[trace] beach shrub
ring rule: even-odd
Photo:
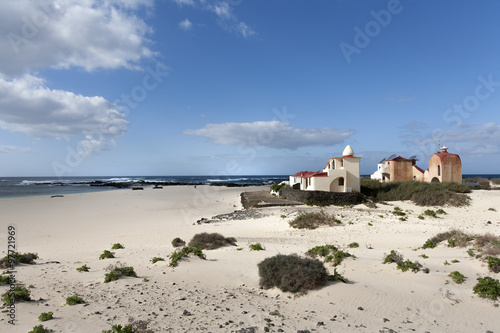
[[[421,254],[420,257],[424,259],[430,258],[425,254]]]
[[[328,274],[322,262],[316,259],[302,258],[296,255],[283,255],[280,254],[266,259],[258,264],[258,268],[260,280],[259,284],[263,288],[267,289],[277,287],[284,292],[305,292],[322,285],[328,280]]]
[[[211,250],[223,247],[229,245],[236,246],[236,239],[232,237],[227,238],[218,233],[208,233],[204,232],[204,233],[195,234],[189,243],[188,246],[192,248],[197,248],[201,250]]]
[[[487,261],[489,270],[492,272],[496,273],[500,273],[500,258],[497,258],[492,256],[488,256]]]
[[[341,224],[341,221],[335,218],[335,216],[328,214],[323,211],[318,212],[300,213],[296,218],[291,221],[289,221],[289,225],[294,228],[299,229],[315,229],[321,226],[331,226],[335,224]]]
[[[407,214],[399,207],[394,207],[394,209],[392,213],[393,215],[400,216],[404,216]]]
[[[105,277],[104,282],[106,283],[117,280],[123,276],[136,277],[137,277],[137,275],[134,270],[134,268],[129,266],[125,266],[120,263],[115,264],[117,265],[111,265],[106,268],[106,270],[110,272],[106,274],[105,273]]]
[[[38,320],[43,322],[46,321],[53,319],[53,312],[44,312],[43,314],[42,312],[38,318]]]
[[[5,269],[10,267],[10,263],[16,265],[20,263],[27,264],[35,264],[34,260],[39,258],[37,253],[25,253],[23,254],[16,252],[9,254],[0,260],[0,269]]]
[[[0,275],[0,285],[7,285],[11,283],[11,279],[12,280],[10,275],[5,273],[2,273],[2,275]]]
[[[452,279],[455,283],[459,284],[463,283],[466,278],[465,276],[458,271],[452,271],[448,276],[452,278]]]
[[[436,217],[436,212],[433,210],[428,209],[424,211],[424,214],[428,216]]]
[[[425,219],[423,215],[418,215],[418,219],[422,220]]]
[[[314,258],[318,256],[324,258],[324,262],[332,262],[333,266],[337,266],[342,262],[344,258],[350,257],[352,256],[350,253],[339,250],[336,246],[332,245],[326,245],[322,246],[317,246],[308,250],[306,253],[307,256]]]
[[[127,325],[123,327],[120,325],[113,325],[111,330],[103,330],[102,333],[135,333],[132,329],[132,327],[128,325]]]
[[[254,244],[250,244],[249,247],[252,251],[258,251],[265,250],[260,243],[256,243]]]
[[[496,300],[500,295],[500,281],[496,279],[489,277],[482,278],[477,278],[477,284],[473,288],[474,294],[478,294],[480,298],[488,298],[492,300]]]
[[[2,294],[2,300],[9,306],[19,301],[29,301],[31,300],[30,295],[30,291],[24,287],[17,284],[14,288]]]
[[[173,239],[171,244],[172,244],[173,247],[178,247],[185,246],[186,242],[180,238],[178,237],[177,237]]]
[[[440,208],[440,210],[439,208],[436,212],[436,214],[441,214],[446,215],[447,214],[445,210],[444,212],[444,210]]]
[[[82,272],[88,272],[90,268],[91,267],[89,267],[85,264],[80,267],[76,268],[77,271]]]
[[[111,248],[113,250],[120,249],[124,249],[124,246],[123,245],[119,243],[115,243]]]
[[[390,254],[385,256],[385,258],[382,264],[403,262],[403,256],[399,253],[394,250],[391,250]]]
[[[348,247],[351,248],[357,248],[359,247],[359,243],[355,242],[353,242],[349,244]]]
[[[66,304],[70,305],[71,306],[78,304],[83,304],[86,302],[81,297],[76,294],[73,294],[75,295],[66,298]]]
[[[488,211],[491,211],[496,212],[496,209],[494,208],[488,208]]]
[[[28,332],[29,333],[48,333],[53,332],[53,330],[46,328],[42,325],[38,325],[34,327],[33,326],[33,330]]]
[[[372,196],[377,201],[398,201],[411,200],[416,204],[422,206],[443,206],[447,204],[453,206],[463,206],[469,204],[470,198],[464,193],[470,193],[470,188],[465,185],[454,183],[430,183],[414,181],[381,183],[376,180],[361,178],[361,192],[366,195]]]
[[[169,257],[170,261],[169,266],[173,267],[177,267],[178,266],[178,262],[184,258],[189,256],[189,254],[192,254],[199,257],[201,259],[206,259],[206,257],[203,253],[201,249],[197,247],[188,246],[178,250],[174,251]]]
[[[110,258],[115,258],[114,256],[114,252],[112,252],[108,250],[104,250],[104,251],[99,257],[100,260]]]
[[[282,182],[278,182],[271,185],[270,189],[275,192],[278,193],[280,192],[282,188],[286,186],[286,183]]]
[[[159,261],[165,261],[165,259],[161,257],[156,257],[152,258],[152,263],[154,264]]]
[[[417,261],[413,262],[408,259],[406,261],[402,262],[397,262],[397,268],[405,272],[409,270],[410,270],[415,273],[419,271],[422,267],[422,265]]]

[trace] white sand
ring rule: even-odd
[[[9,325],[6,312],[0,313],[0,332],[27,332],[40,323],[37,319],[42,312],[53,311],[55,319],[42,324],[59,332],[100,332],[116,324],[126,324],[129,316],[150,321],[154,332],[182,332],[186,331],[229,332],[251,327],[262,333],[267,325],[271,332],[306,330],[322,332],[419,332],[497,332],[500,326],[500,308],[494,302],[478,297],[471,292],[477,277],[491,276],[499,280],[500,274],[489,273],[484,263],[468,256],[465,248],[449,248],[442,244],[435,249],[417,250],[428,238],[455,227],[470,233],[500,233],[500,191],[475,191],[471,194],[472,205],[465,208],[444,207],[448,215],[421,220],[416,217],[426,209],[407,202],[397,202],[371,209],[361,204],[353,208],[327,207],[326,212],[337,214],[343,225],[312,230],[297,230],[289,227],[288,222],[301,210],[320,209],[305,206],[265,208],[266,217],[247,220],[234,220],[198,225],[196,220],[241,209],[239,193],[263,188],[241,188],[180,186],[140,191],[125,190],[69,195],[62,198],[35,197],[0,200],[1,255],[6,256],[7,225],[12,224],[17,228],[16,240],[19,252],[37,252],[40,257],[35,265],[17,265],[16,278],[27,286],[33,285],[31,302],[16,303],[17,326]],[[303,254],[313,246],[334,244],[357,256],[348,258],[336,269],[352,283],[332,283],[299,297],[276,289],[260,290],[257,263],[276,254]],[[237,239],[238,246],[206,251],[207,261],[193,257],[174,268],[168,267],[168,256],[174,251],[171,242],[176,236],[188,241],[199,232],[217,232]],[[430,270],[430,274],[402,272],[393,264],[382,265],[383,255],[395,249],[407,259],[417,260]],[[119,262],[134,268],[140,278],[125,278],[108,283],[103,283],[106,266]],[[115,243],[122,243],[126,249],[114,250],[116,259],[98,260],[99,255]],[[462,285],[455,284],[447,275],[456,269],[469,278]],[[75,293],[83,297],[87,304],[72,306],[65,305],[65,299]],[[409,213],[408,221],[401,221],[390,213],[396,205]],[[265,247],[266,251],[250,251],[248,245],[258,241]],[[91,266],[90,272],[80,273],[75,270],[84,264]],[[154,256],[164,257],[167,261],[151,264]],[[347,249],[350,242],[359,242],[360,248]],[[1,294],[8,290],[8,286],[0,286]],[[418,257],[425,252],[429,259]],[[461,262],[443,265],[456,259]],[[278,310],[280,316],[269,314]],[[499,212],[487,210],[495,207]]]

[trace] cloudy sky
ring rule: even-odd
[[[498,22],[500,3],[494,0],[476,1],[454,0],[432,1],[390,0],[379,1],[223,0],[4,0],[0,12],[0,176],[158,175],[289,174],[299,171],[321,169],[328,157],[339,156],[348,143],[361,159],[363,175],[373,172],[378,161],[394,153],[407,157],[417,154],[421,168],[428,168],[428,160],[440,144],[461,155],[464,173],[500,173],[500,26]]]

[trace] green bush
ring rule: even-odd
[[[31,300],[30,295],[30,291],[24,287],[17,284],[14,288],[2,294],[2,300],[9,306],[19,301],[29,301]]]
[[[477,278],[478,283],[473,287],[473,292],[478,295],[482,298],[488,298],[492,300],[496,300],[500,295],[500,281],[496,279],[489,277],[482,278]]]
[[[447,204],[454,206],[461,206],[468,205],[470,200],[464,193],[470,193],[469,187],[465,185],[453,183],[429,183],[414,181],[381,183],[376,180],[361,178],[361,193],[373,197],[374,201],[398,201],[411,200],[416,204],[422,206],[443,206]]]
[[[53,312],[45,312],[41,314],[40,315],[38,318],[40,322],[41,320],[42,322],[47,321],[53,319]]]
[[[328,279],[328,274],[323,264],[318,260],[306,258],[302,258],[296,255],[282,255],[281,254],[268,258],[258,264],[258,268],[260,279],[259,285],[266,289],[277,287],[284,292],[304,292],[315,288],[324,284]]]
[[[185,246],[186,242],[180,238],[178,237],[177,237],[173,239],[171,244],[172,244],[173,247],[178,247]]]
[[[260,243],[256,243],[254,244],[250,244],[249,247],[252,251],[258,251],[265,250]]]
[[[16,252],[9,254],[2,259],[2,262],[5,263],[1,268],[8,268],[7,264],[9,260],[9,259],[13,261],[14,265],[21,263],[26,264],[35,264],[34,260],[39,258],[37,253],[25,253],[23,254]]]
[[[173,267],[177,267],[178,266],[178,262],[184,258],[189,256],[189,254],[193,254],[204,260],[206,257],[205,255],[200,248],[189,246],[186,247],[182,248],[181,250],[177,250],[172,253],[169,258],[170,260],[169,266]]]
[[[1,276],[0,274],[0,285],[7,285],[11,283],[11,276],[8,274],[4,274],[4,272]]]
[[[285,188],[286,184],[283,182],[278,182],[271,185],[270,189],[275,192],[279,193],[284,186]]]
[[[318,256],[323,257],[325,262],[333,262],[333,266],[337,266],[342,262],[344,258],[350,257],[352,256],[350,253],[339,250],[336,246],[332,245],[326,245],[322,246],[317,246],[308,250],[306,253],[307,256],[314,258]]]
[[[425,219],[423,215],[418,215],[418,219],[422,220]]]
[[[136,277],[138,276],[135,272],[133,267],[121,265],[122,264],[116,264],[115,266],[111,265],[106,269],[110,272],[106,274],[105,273],[105,277],[104,282],[106,283],[117,280],[123,276]]]
[[[487,261],[489,270],[492,272],[496,273],[500,273],[500,258],[497,258],[492,256],[488,256]]]
[[[436,212],[433,210],[428,209],[424,211],[424,214],[428,216],[436,217]]]
[[[382,264],[403,262],[403,256],[399,253],[394,250],[391,250],[390,254],[385,256],[385,258]]]
[[[81,297],[76,294],[73,294],[75,295],[66,298],[66,304],[70,305],[71,306],[78,304],[83,304],[86,302]]]
[[[463,283],[466,277],[464,275],[457,271],[452,271],[448,276],[452,278],[452,279],[455,283],[459,284]]]
[[[417,261],[413,262],[408,259],[406,261],[402,262],[397,262],[397,268],[405,272],[409,270],[410,270],[415,273],[419,271],[422,267],[422,265]]]
[[[99,257],[100,261],[102,259],[111,258],[115,258],[114,255],[114,253],[108,250],[104,250],[104,251]]]
[[[152,259],[152,263],[154,264],[159,261],[165,261],[165,259],[161,257],[155,257]]]
[[[120,249],[124,249],[124,246],[123,245],[119,243],[115,243],[115,245],[114,243],[111,249],[113,250]]]
[[[111,330],[103,330],[102,333],[135,333],[130,325],[127,325],[123,327],[120,325],[113,325]]]
[[[33,327],[33,330],[28,332],[29,333],[48,333],[53,332],[53,330],[46,328],[45,329],[43,325],[40,325]]]
[[[208,233],[204,232],[199,234],[194,235],[190,242],[189,241],[188,246],[192,248],[197,248],[201,250],[211,250],[223,247],[229,245],[236,246],[236,239],[232,237],[227,238],[218,233]]]
[[[394,209],[392,213],[393,215],[400,216],[404,216],[406,215],[405,211],[404,213],[400,207],[394,207]]]
[[[349,244],[348,247],[351,248],[358,248],[359,246],[360,245],[356,242],[353,242]]]
[[[315,229],[322,225],[331,226],[335,224],[341,224],[341,221],[335,218],[335,216],[328,214],[323,211],[319,212],[300,213],[296,218],[289,222],[290,226],[297,229]]]
[[[77,271],[82,272],[88,272],[90,268],[91,267],[89,267],[85,264],[80,267],[76,268]]]
[[[446,215],[447,214],[443,209],[439,209],[435,212],[438,214],[442,214]]]

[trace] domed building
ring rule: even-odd
[[[451,182],[462,183],[462,166],[460,157],[456,154],[449,153],[447,147],[442,147],[440,152],[435,154],[431,156],[429,163],[429,168],[425,171],[424,176],[425,181],[430,182]]]
[[[360,157],[355,157],[354,152],[351,146],[347,145],[344,150],[341,157],[333,157],[328,160],[322,171],[310,172],[312,171],[301,171],[289,177],[289,185],[297,189],[313,191],[342,192],[360,192]]]

